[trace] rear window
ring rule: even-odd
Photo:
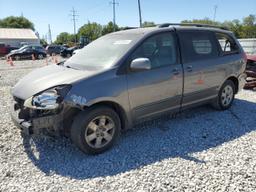
[[[228,35],[220,33],[216,33],[216,37],[219,43],[219,45],[221,49],[223,55],[227,55],[239,53],[239,48],[234,39],[232,38]]]
[[[183,31],[179,33],[179,35],[181,44],[181,48],[183,60],[185,63],[197,61],[210,59],[215,58],[219,55],[217,50],[216,43],[214,40],[214,36],[212,33],[206,32]]]

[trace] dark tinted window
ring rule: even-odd
[[[217,38],[223,54],[225,55],[238,53],[239,52],[239,48],[234,40],[234,39],[229,36],[225,34],[220,33],[216,33],[216,38]]]
[[[142,43],[136,50],[132,55],[129,61],[131,62],[133,60],[139,58],[148,58],[151,62],[151,68],[156,68],[173,64],[176,64],[176,58],[177,60],[176,53],[175,39],[172,33],[162,33],[149,38]]]
[[[212,33],[206,32],[197,32],[185,31],[183,32],[179,32],[179,34],[181,45],[182,57],[184,62],[190,62],[209,59],[214,58],[218,56],[218,53],[215,40],[214,41],[214,36]]]

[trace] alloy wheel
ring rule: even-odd
[[[115,124],[113,120],[108,116],[99,116],[90,121],[90,122],[87,126],[85,132],[85,139],[87,143],[90,147],[98,149],[99,148],[101,148],[105,146],[112,141],[115,131]]]
[[[226,107],[226,106],[230,105],[231,101],[232,102],[234,94],[232,87],[230,85],[226,85],[224,89],[222,90],[221,99],[222,105]]]

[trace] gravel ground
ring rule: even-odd
[[[65,138],[54,138],[38,136],[28,137],[22,137],[11,121],[9,112],[10,102],[10,88],[22,77],[34,68],[44,66],[46,61],[23,61],[15,62],[15,67],[8,66],[5,61],[0,61],[0,153],[0,192],[19,191],[19,192],[52,191],[151,191],[246,191],[256,191],[256,95],[254,91],[243,91],[238,94],[232,108],[224,112],[218,112],[206,106],[184,112],[175,118],[164,118],[135,127],[123,134],[118,144],[111,150],[97,156],[89,156],[82,153]]]

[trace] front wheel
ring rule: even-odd
[[[121,126],[120,119],[116,112],[110,108],[106,107],[98,107],[90,109],[81,112],[75,117],[74,122],[71,129],[71,139],[75,145],[77,145],[83,152],[91,154],[98,154],[103,152],[110,148],[116,141],[120,134]]]
[[[227,80],[222,86],[219,91],[218,96],[214,102],[213,105],[216,109],[222,110],[226,110],[226,109],[230,108],[233,102],[235,94],[235,86],[232,80]]]

